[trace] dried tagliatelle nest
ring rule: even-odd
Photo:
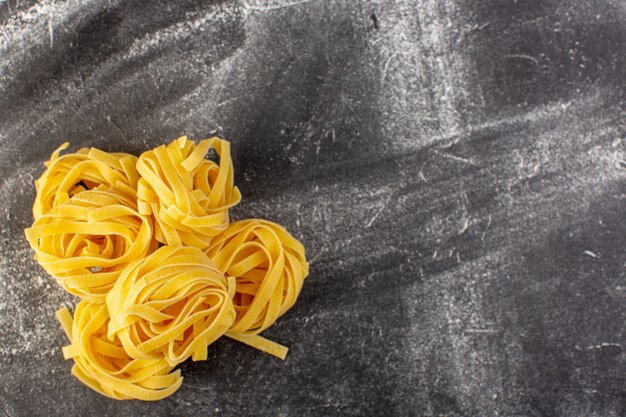
[[[207,359],[207,346],[224,335],[282,359],[286,358],[287,348],[259,335],[294,305],[309,271],[304,248],[284,227],[267,220],[252,219],[230,222],[229,209],[241,201],[241,194],[235,185],[229,141],[216,137],[196,142],[183,137],[137,156],[124,153],[110,153],[92,148],[61,155],[67,142],[53,152],[44,172],[35,182],[36,196],[33,206],[34,224],[24,232],[38,262],[65,290],[81,299],[72,315],[67,308],[59,309],[57,316],[70,342],[63,350],[64,358],[74,360],[73,375],[93,390],[115,399],[159,400],[173,394],[182,385],[182,376],[176,366],[189,358],[195,361]],[[216,161],[206,157],[212,149],[217,156]]]

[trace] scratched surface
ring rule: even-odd
[[[519,0],[269,1],[190,2],[2,0],[0,4],[0,268],[0,412],[10,416],[146,415],[333,416],[626,416],[626,250],[626,116],[626,8],[622,0],[558,1]],[[216,128],[233,142],[236,178],[245,198],[233,216],[268,218],[282,223],[306,244],[312,270],[297,305],[266,334],[292,349],[285,363],[224,339],[211,346],[207,362],[183,364],[184,385],[175,395],[159,403],[115,402],[95,394],[72,378],[59,350],[66,343],[52,313],[62,304],[74,304],[35,263],[21,231],[31,223],[32,181],[42,172],[42,163],[60,142],[138,153],[185,133],[198,140]]]

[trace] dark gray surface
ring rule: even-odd
[[[626,416],[625,155],[626,7],[623,1],[512,1],[336,1],[158,2],[138,1],[40,2],[0,1],[0,205],[4,221],[0,237],[0,409],[9,416],[63,415],[416,416]],[[72,378],[59,350],[65,341],[52,313],[63,303],[74,304],[32,260],[22,230],[30,224],[33,185],[44,161],[60,142],[138,153],[185,133],[198,140],[217,127],[233,142],[237,183],[245,196],[234,217],[262,217],[281,222],[306,244],[312,270],[297,305],[266,334],[292,349],[285,363],[224,339],[211,346],[208,362],[183,364],[184,385],[174,396],[158,403],[116,402],[95,394]]]

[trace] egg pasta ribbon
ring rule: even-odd
[[[103,185],[113,188],[118,188],[125,193],[136,196],[137,182],[139,178],[136,168],[137,157],[124,153],[108,153],[95,148],[82,148],[74,153],[70,153],[60,156],[61,152],[68,147],[69,143],[65,142],[53,152],[49,161],[45,162],[46,169],[39,178],[35,180],[36,196],[33,206],[33,216],[36,220],[58,205],[62,204],[78,193]]]
[[[125,350],[131,357],[139,359],[151,359],[164,358],[171,365],[178,364],[191,356],[195,360],[205,360],[207,356],[207,346],[219,338],[229,329],[235,318],[232,300],[235,289],[234,279],[227,280],[202,251],[193,247],[175,247],[163,246],[147,257],[137,260],[126,268],[106,297],[106,302],[111,318],[108,329],[109,338],[119,338]]]
[[[225,275],[235,277],[237,285],[233,301],[237,316],[228,334],[257,334],[268,328],[282,315],[293,306],[301,290],[304,280],[308,274],[309,267],[306,261],[304,247],[280,225],[266,220],[252,219],[234,222],[222,233],[214,238],[206,252],[215,264]]]
[[[124,267],[131,262],[144,257],[156,249],[158,243],[153,238],[153,223],[149,216],[140,215],[137,211],[134,197],[114,188],[106,188],[102,184],[95,189],[80,192],[64,203],[54,207],[37,219],[25,232],[28,241],[35,253],[35,258],[44,269],[55,278],[60,285],[70,293],[85,299],[102,302]]]
[[[74,359],[72,374],[84,384],[103,395],[118,400],[137,399],[147,401],[160,400],[174,393],[181,385],[183,379],[179,370],[173,371],[173,367],[163,358],[151,359],[136,359],[129,356],[118,338],[107,339],[107,331],[109,317],[106,305],[83,300],[76,307],[73,318],[66,308],[59,309],[56,314],[71,344],[63,348],[64,359]]]
[[[232,163],[229,142],[216,137],[203,140],[196,144],[183,136],[167,145],[163,145],[142,154],[137,161],[137,169],[141,177],[138,182],[139,211],[143,214],[152,214],[156,222],[156,237],[159,242],[172,246],[185,245],[204,249],[209,245],[211,238],[227,228],[229,221],[228,209],[239,203],[242,195],[234,184]],[[204,158],[212,148],[219,157],[219,163]]]
[[[153,401],[168,397],[182,385],[182,375],[174,367],[187,359],[207,360],[209,344],[225,336],[282,359],[287,356],[288,348],[259,335],[294,305],[310,270],[303,245],[281,226],[268,220],[253,219],[230,222],[229,209],[240,202],[241,194],[235,185],[229,141],[214,137],[195,143],[184,136],[144,153],[139,158],[125,153],[108,153],[95,148],[82,148],[73,153],[61,154],[68,146],[66,142],[53,152],[42,175],[35,181],[36,195],[33,207],[34,223],[24,232],[39,264],[67,291],[81,298],[72,316],[66,308],[57,311],[57,316],[71,343],[63,348],[64,358],[73,360],[72,374],[90,388],[108,397],[120,400],[134,399]]]

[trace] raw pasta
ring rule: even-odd
[[[164,246],[148,257],[135,261],[124,270],[105,299],[112,318],[108,330],[109,338],[119,337],[125,350],[132,358],[143,359],[164,358],[171,365],[176,365],[191,356],[195,360],[205,360],[207,356],[207,346],[225,333],[236,317],[232,302],[235,286],[234,278],[228,281],[203,252],[193,247],[172,247]]]
[[[196,145],[184,136],[167,145],[163,145],[142,154],[137,163],[137,169],[141,176],[138,185],[139,209],[142,214],[152,214],[156,222],[156,237],[159,242],[172,246],[185,245],[204,249],[209,245],[211,238],[225,229],[229,223],[228,209],[239,203],[242,195],[234,184],[229,142],[215,137],[201,141]],[[212,147],[219,157],[219,164],[205,158],[206,154]]]
[[[67,142],[54,151],[43,174],[35,183],[37,193],[33,207],[34,224],[24,231],[37,261],[65,290],[81,298],[72,317],[66,308],[56,313],[71,343],[63,349],[64,358],[74,360],[73,375],[93,390],[115,399],[159,400],[173,394],[182,385],[182,375],[173,367],[187,359],[206,360],[208,346],[223,335],[285,360],[288,348],[258,335],[294,305],[309,270],[303,246],[280,225],[266,220],[251,219],[230,223],[229,209],[240,202],[242,196],[234,183],[229,141],[214,137],[196,143],[183,137],[144,153],[140,157],[85,148],[60,156]],[[220,162],[204,159],[212,148]]]
[[[206,253],[222,272],[228,276],[236,277],[237,285],[233,300],[237,317],[229,333],[238,333],[257,334],[269,327],[294,304],[301,290],[304,278],[308,275],[308,264],[305,259],[304,247],[280,225],[266,220],[252,219],[232,223],[228,229],[213,239]]]
[[[77,305],[73,319],[68,310],[64,308],[57,311],[57,316],[71,344],[63,348],[64,359],[73,359],[75,363],[72,369],[72,374],[87,386],[104,395],[118,400],[129,399],[136,399],[151,401],[162,399],[172,394],[181,386],[183,378],[178,370],[172,372],[173,368],[164,358],[146,359],[134,359],[128,355],[118,338],[107,339],[107,330],[109,319],[106,305],[83,300]]]
[[[35,258],[46,271],[54,277],[60,285],[70,293],[89,300],[103,302],[107,292],[113,285],[122,270],[128,263],[144,257],[156,249],[158,244],[153,238],[153,222],[149,216],[140,215],[136,209],[136,202],[131,195],[125,194],[117,189],[100,185],[96,189],[80,192],[65,202],[54,207],[37,219],[32,226],[25,231],[27,239],[36,253]]]
[[[95,148],[82,148],[75,153],[71,153],[60,156],[61,152],[69,146],[67,142],[58,147],[45,164],[47,168],[35,183],[37,193],[33,207],[33,216],[36,220],[58,205],[68,201],[70,197],[83,191],[105,185],[109,188],[118,188],[122,191],[136,198],[136,190],[139,177],[135,165],[138,158],[132,155],[123,153],[108,153]]]

